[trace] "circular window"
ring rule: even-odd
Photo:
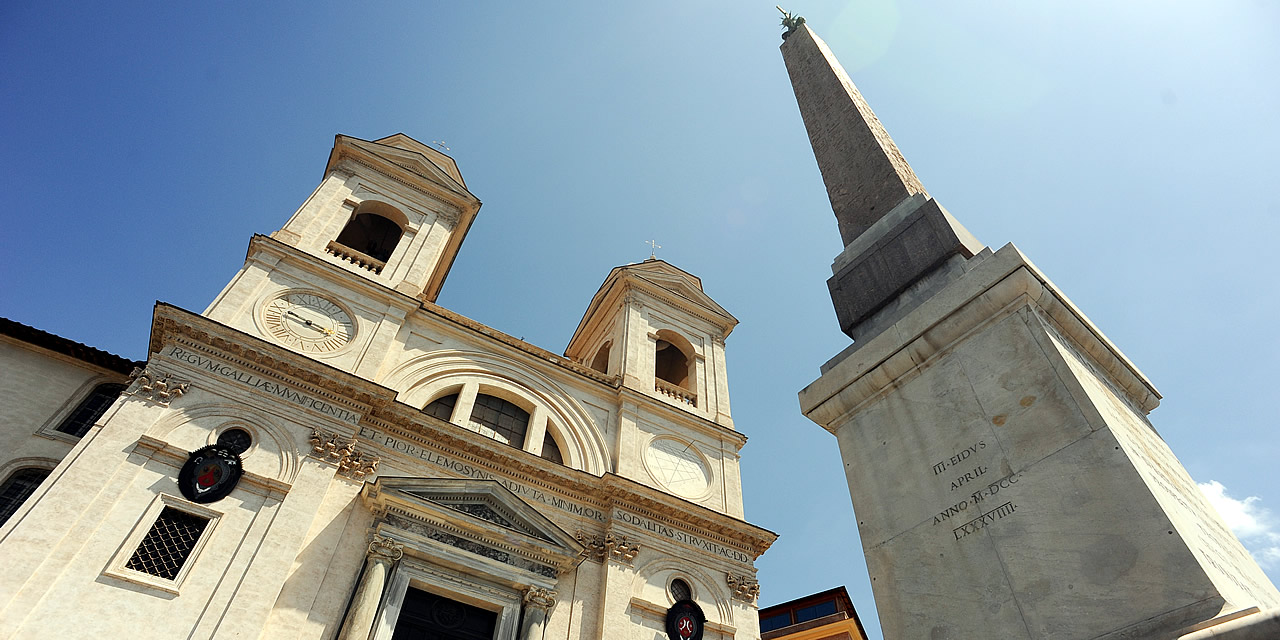
[[[233,428],[225,431],[218,436],[217,444],[226,447],[238,455],[242,454],[249,449],[252,444],[252,437],[246,430],[238,428]]]
[[[691,588],[687,582],[678,578],[673,580],[670,585],[670,591],[673,600],[677,602],[687,600],[692,600],[692,593]]]

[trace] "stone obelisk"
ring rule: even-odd
[[[1205,498],[1146,417],[1161,398],[1151,383],[1014,245],[987,249],[932,199],[827,46],[802,21],[791,17],[781,50],[845,246],[828,283],[841,328],[855,343],[822,367],[822,376],[799,394],[804,415],[837,436],[884,633],[889,639],[1060,638],[1278,638],[1280,595]]]

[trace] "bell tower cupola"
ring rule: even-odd
[[[250,242],[244,266],[205,311],[205,317],[359,374],[373,376],[393,348],[401,327],[422,304],[434,302],[481,204],[468,190],[454,159],[405,135],[397,134],[373,141],[337,135],[321,183],[281,228],[268,236],[255,235]]]
[[[396,290],[434,302],[458,250],[481,204],[467,189],[454,159],[405,135],[397,134],[374,141],[367,141],[344,135],[337,135],[321,185],[281,229],[271,237]]]
[[[738,321],[703,292],[700,279],[662,260],[652,258],[641,263],[613,268],[591,301],[566,350],[565,356],[607,375],[620,376],[621,386],[659,399],[727,427],[732,427],[725,362],[725,340]]]

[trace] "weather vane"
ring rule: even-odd
[[[784,15],[780,24],[788,29],[781,35],[784,40],[792,33],[805,23],[805,19],[801,16],[796,16],[780,7],[778,4],[774,6]]]
[[[436,140],[431,143],[438,148],[443,151],[449,151],[450,147],[446,146],[445,141],[441,140]]]
[[[662,248],[662,245],[658,245],[655,240],[650,240],[645,242],[651,245],[651,252],[650,259],[656,259],[656,248]]]

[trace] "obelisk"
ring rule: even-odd
[[[1233,535],[1146,418],[1161,398],[1151,382],[1015,246],[987,249],[931,198],[828,47],[801,20],[789,16],[782,52],[844,244],[828,284],[841,328],[855,343],[822,367],[822,376],[799,394],[803,413],[838,439],[883,631],[889,639],[1136,638],[1278,638],[1280,594]]]

